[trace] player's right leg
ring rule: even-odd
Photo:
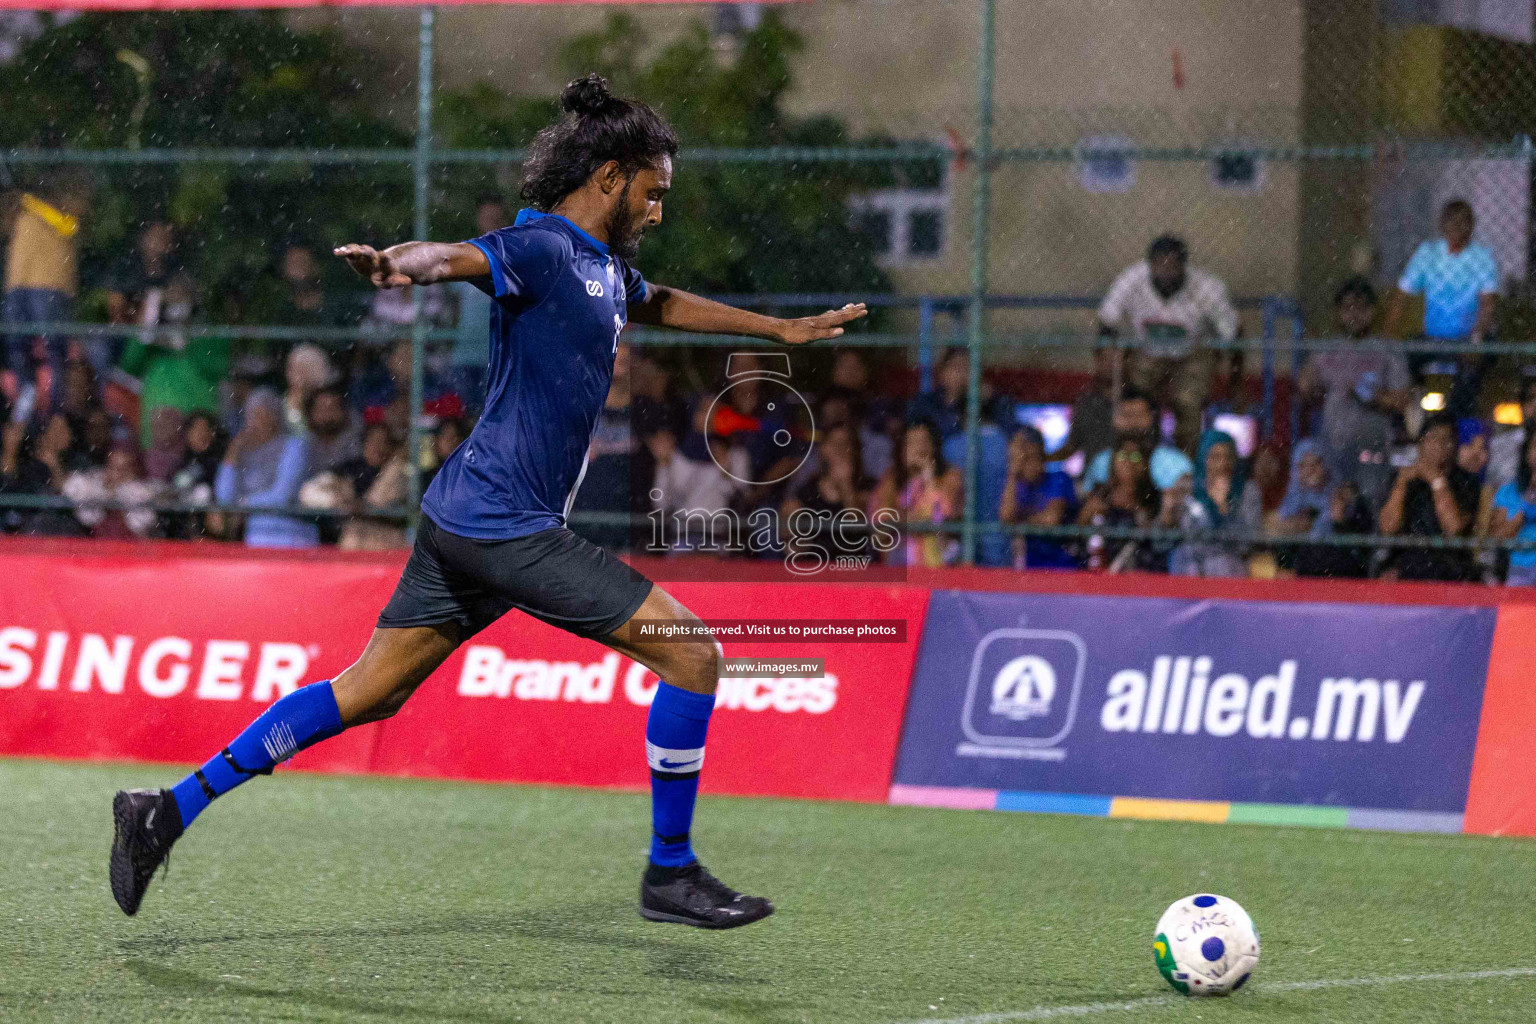
[[[298,689],[275,702],[225,748],[170,790],[120,790],[113,799],[114,834],[109,873],[114,897],[125,914],[135,915],[153,874],[184,830],[213,800],[258,775],[270,774],[276,765],[304,749],[356,725],[390,717],[459,644],[459,626],[450,622],[437,625],[376,629],[359,660],[332,680],[321,680]]]
[[[775,906],[768,899],[741,893],[720,882],[698,862],[691,845],[692,820],[704,755],[708,725],[714,705],[723,652],[700,619],[659,586],[652,586],[644,601],[624,624],[600,641],[651,669],[660,677],[648,716],[645,743],[651,778],[653,834],[650,855],[640,886],[640,914],[649,920],[715,929],[740,927],[772,915]],[[637,636],[632,622],[669,623],[686,629],[689,640],[660,642]]]

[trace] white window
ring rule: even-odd
[[[761,3],[743,0],[736,2],[720,2],[715,5],[712,27],[713,35],[717,37],[734,37],[753,31],[761,24],[763,12]]]
[[[858,196],[850,202],[853,226],[872,241],[880,265],[886,267],[903,267],[920,266],[942,260],[945,255],[950,203],[950,194],[947,172],[942,172],[933,188],[913,185],[876,190]]]
[[[1253,193],[1261,191],[1265,180],[1264,161],[1241,143],[1227,143],[1231,148],[1218,153],[1210,162],[1210,178],[1212,185],[1220,190]]]
[[[1083,138],[1077,148],[1074,164],[1079,182],[1086,191],[1099,194],[1126,194],[1134,187],[1136,173],[1135,162],[1128,151],[1134,148],[1134,140],[1126,136],[1102,135]]]

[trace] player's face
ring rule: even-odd
[[[636,256],[645,231],[661,223],[663,198],[671,188],[672,168],[670,157],[663,156],[656,168],[641,168],[619,193],[610,221],[609,230],[609,243],[611,250],[622,258],[632,259]]]

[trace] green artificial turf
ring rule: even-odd
[[[33,1022],[426,1021],[628,1024],[708,1022],[904,1022],[986,1015],[982,1020],[1378,1022],[1521,1022],[1536,1020],[1536,975],[1383,982],[1383,978],[1536,968],[1536,842],[1232,825],[1202,825],[718,798],[702,800],[695,832],[706,861],[727,883],[775,898],[779,914],[751,928],[717,934],[641,921],[634,907],[649,818],[643,794],[283,774],[257,781],[213,806],[174,850],[168,878],[154,882],[137,919],[123,918],[105,885],[112,791],[121,786],[169,784],[180,773],[164,766],[91,766],[0,760],[0,1020]],[[1227,1000],[1188,1000],[1168,994],[1152,963],[1151,929],[1169,901],[1200,890],[1227,894],[1247,906],[1263,935],[1263,958],[1250,986]],[[1317,980],[1363,981],[1344,987],[1298,988]]]

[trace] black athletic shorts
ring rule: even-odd
[[[466,640],[514,608],[545,622],[586,638],[600,638],[615,631],[633,616],[653,588],[652,581],[617,558],[565,528],[552,528],[526,537],[491,541],[470,539],[446,531],[424,516],[421,520],[415,545],[395,592],[376,622],[382,629],[458,622]]]

